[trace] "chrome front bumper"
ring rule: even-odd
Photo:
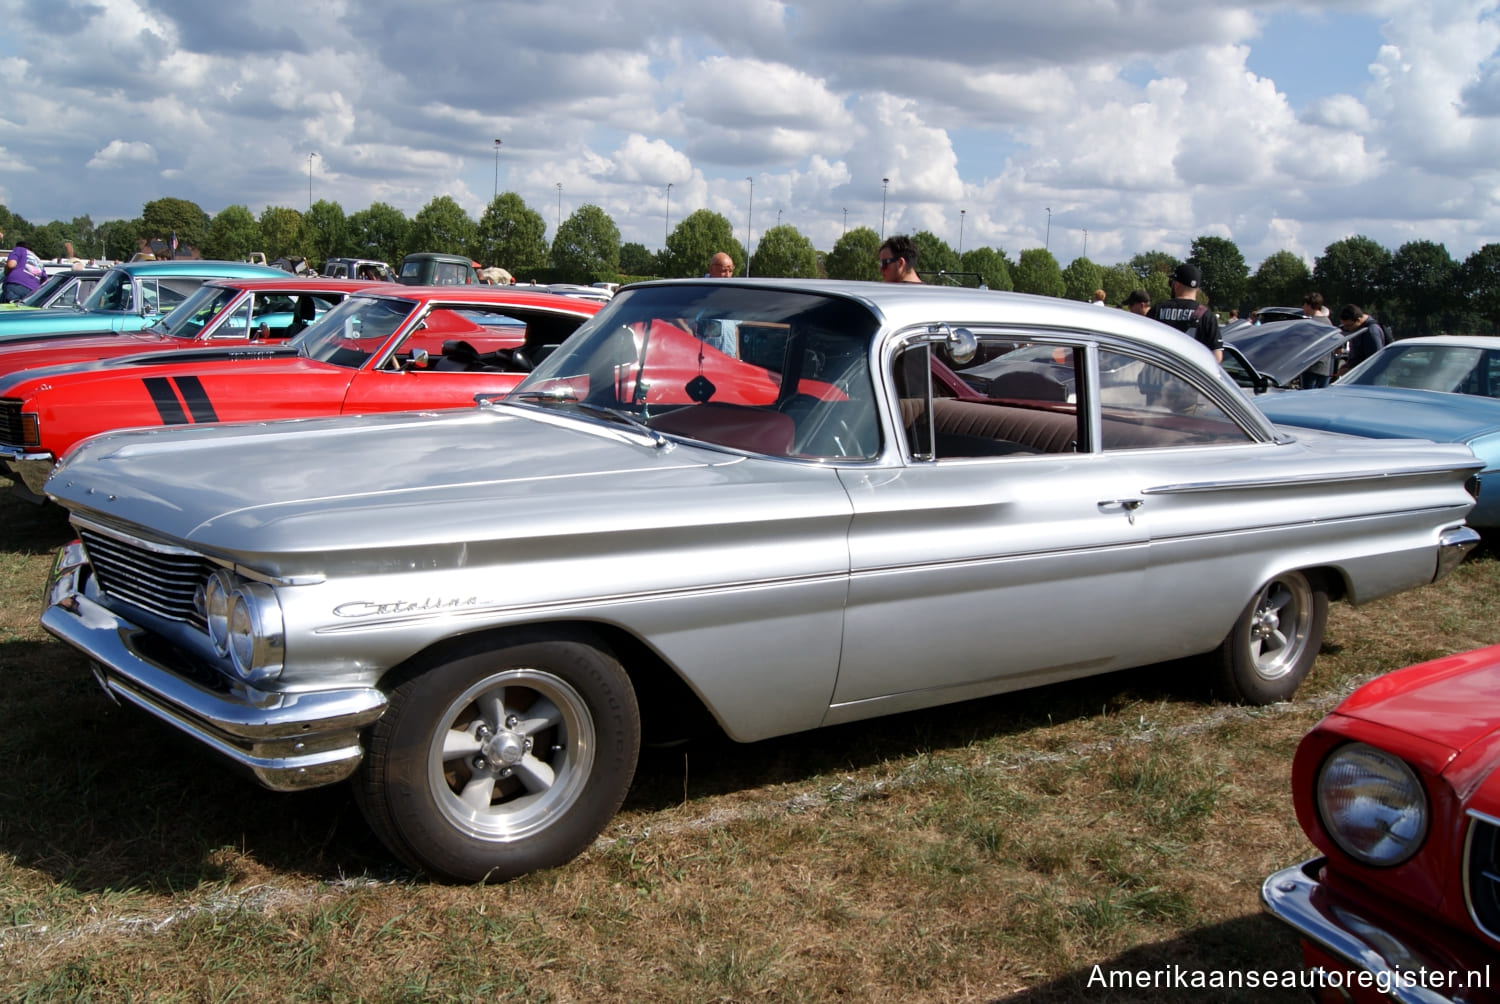
[[[272,790],[289,791],[327,785],[348,777],[361,761],[360,731],[380,717],[386,706],[385,694],[373,687],[309,693],[280,693],[254,690],[241,682],[173,669],[170,659],[182,658],[166,645],[149,645],[150,634],[89,598],[81,587],[88,566],[77,563],[72,544],[60,553],[49,583],[41,624],[47,631],[91,657],[95,677],[111,698],[131,703],[204,744]]]
[[[1490,1000],[1490,989],[1477,988],[1477,997],[1466,996],[1464,991],[1443,982],[1444,989],[1452,990],[1453,997],[1440,992],[1433,980],[1421,980],[1422,972],[1449,974],[1466,969],[1448,961],[1434,959],[1410,943],[1410,939],[1337,903],[1315,876],[1325,860],[1318,858],[1278,871],[1267,878],[1262,885],[1262,899],[1271,913],[1329,954],[1346,962],[1352,970],[1369,974],[1370,985],[1401,1004],[1464,1004],[1470,1000]]]
[[[43,497],[43,486],[55,466],[55,458],[50,452],[28,451],[21,448],[0,445],[0,458],[27,492],[39,500]]]

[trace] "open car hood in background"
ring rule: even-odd
[[[1305,371],[1322,357],[1331,353],[1350,336],[1323,320],[1307,319],[1238,326],[1223,333],[1225,346],[1233,347],[1253,369],[1255,373],[1269,378],[1275,385],[1284,386]]]

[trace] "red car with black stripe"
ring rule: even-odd
[[[0,342],[0,377],[29,368],[155,352],[288,340],[351,294],[372,289],[368,281],[297,277],[289,275],[279,279],[228,278],[200,284],[184,301],[150,327],[137,331],[51,334]]]
[[[552,294],[486,286],[428,287],[347,282],[356,291],[286,342],[248,340],[225,348],[215,344],[31,369],[0,375],[0,458],[9,466],[19,493],[40,502],[41,488],[56,459],[80,440],[99,433],[128,427],[292,418],[471,406],[477,397],[503,395],[515,387],[537,361],[603,307],[603,303]]]

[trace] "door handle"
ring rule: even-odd
[[[1109,511],[1117,508],[1125,512],[1129,521],[1133,526],[1135,520],[1135,511],[1144,505],[1144,499],[1138,498],[1103,500],[1097,503],[1098,510]]]

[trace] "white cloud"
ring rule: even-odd
[[[112,140],[89,160],[85,166],[92,168],[119,168],[145,164],[155,164],[158,159],[157,152],[149,142]]]

